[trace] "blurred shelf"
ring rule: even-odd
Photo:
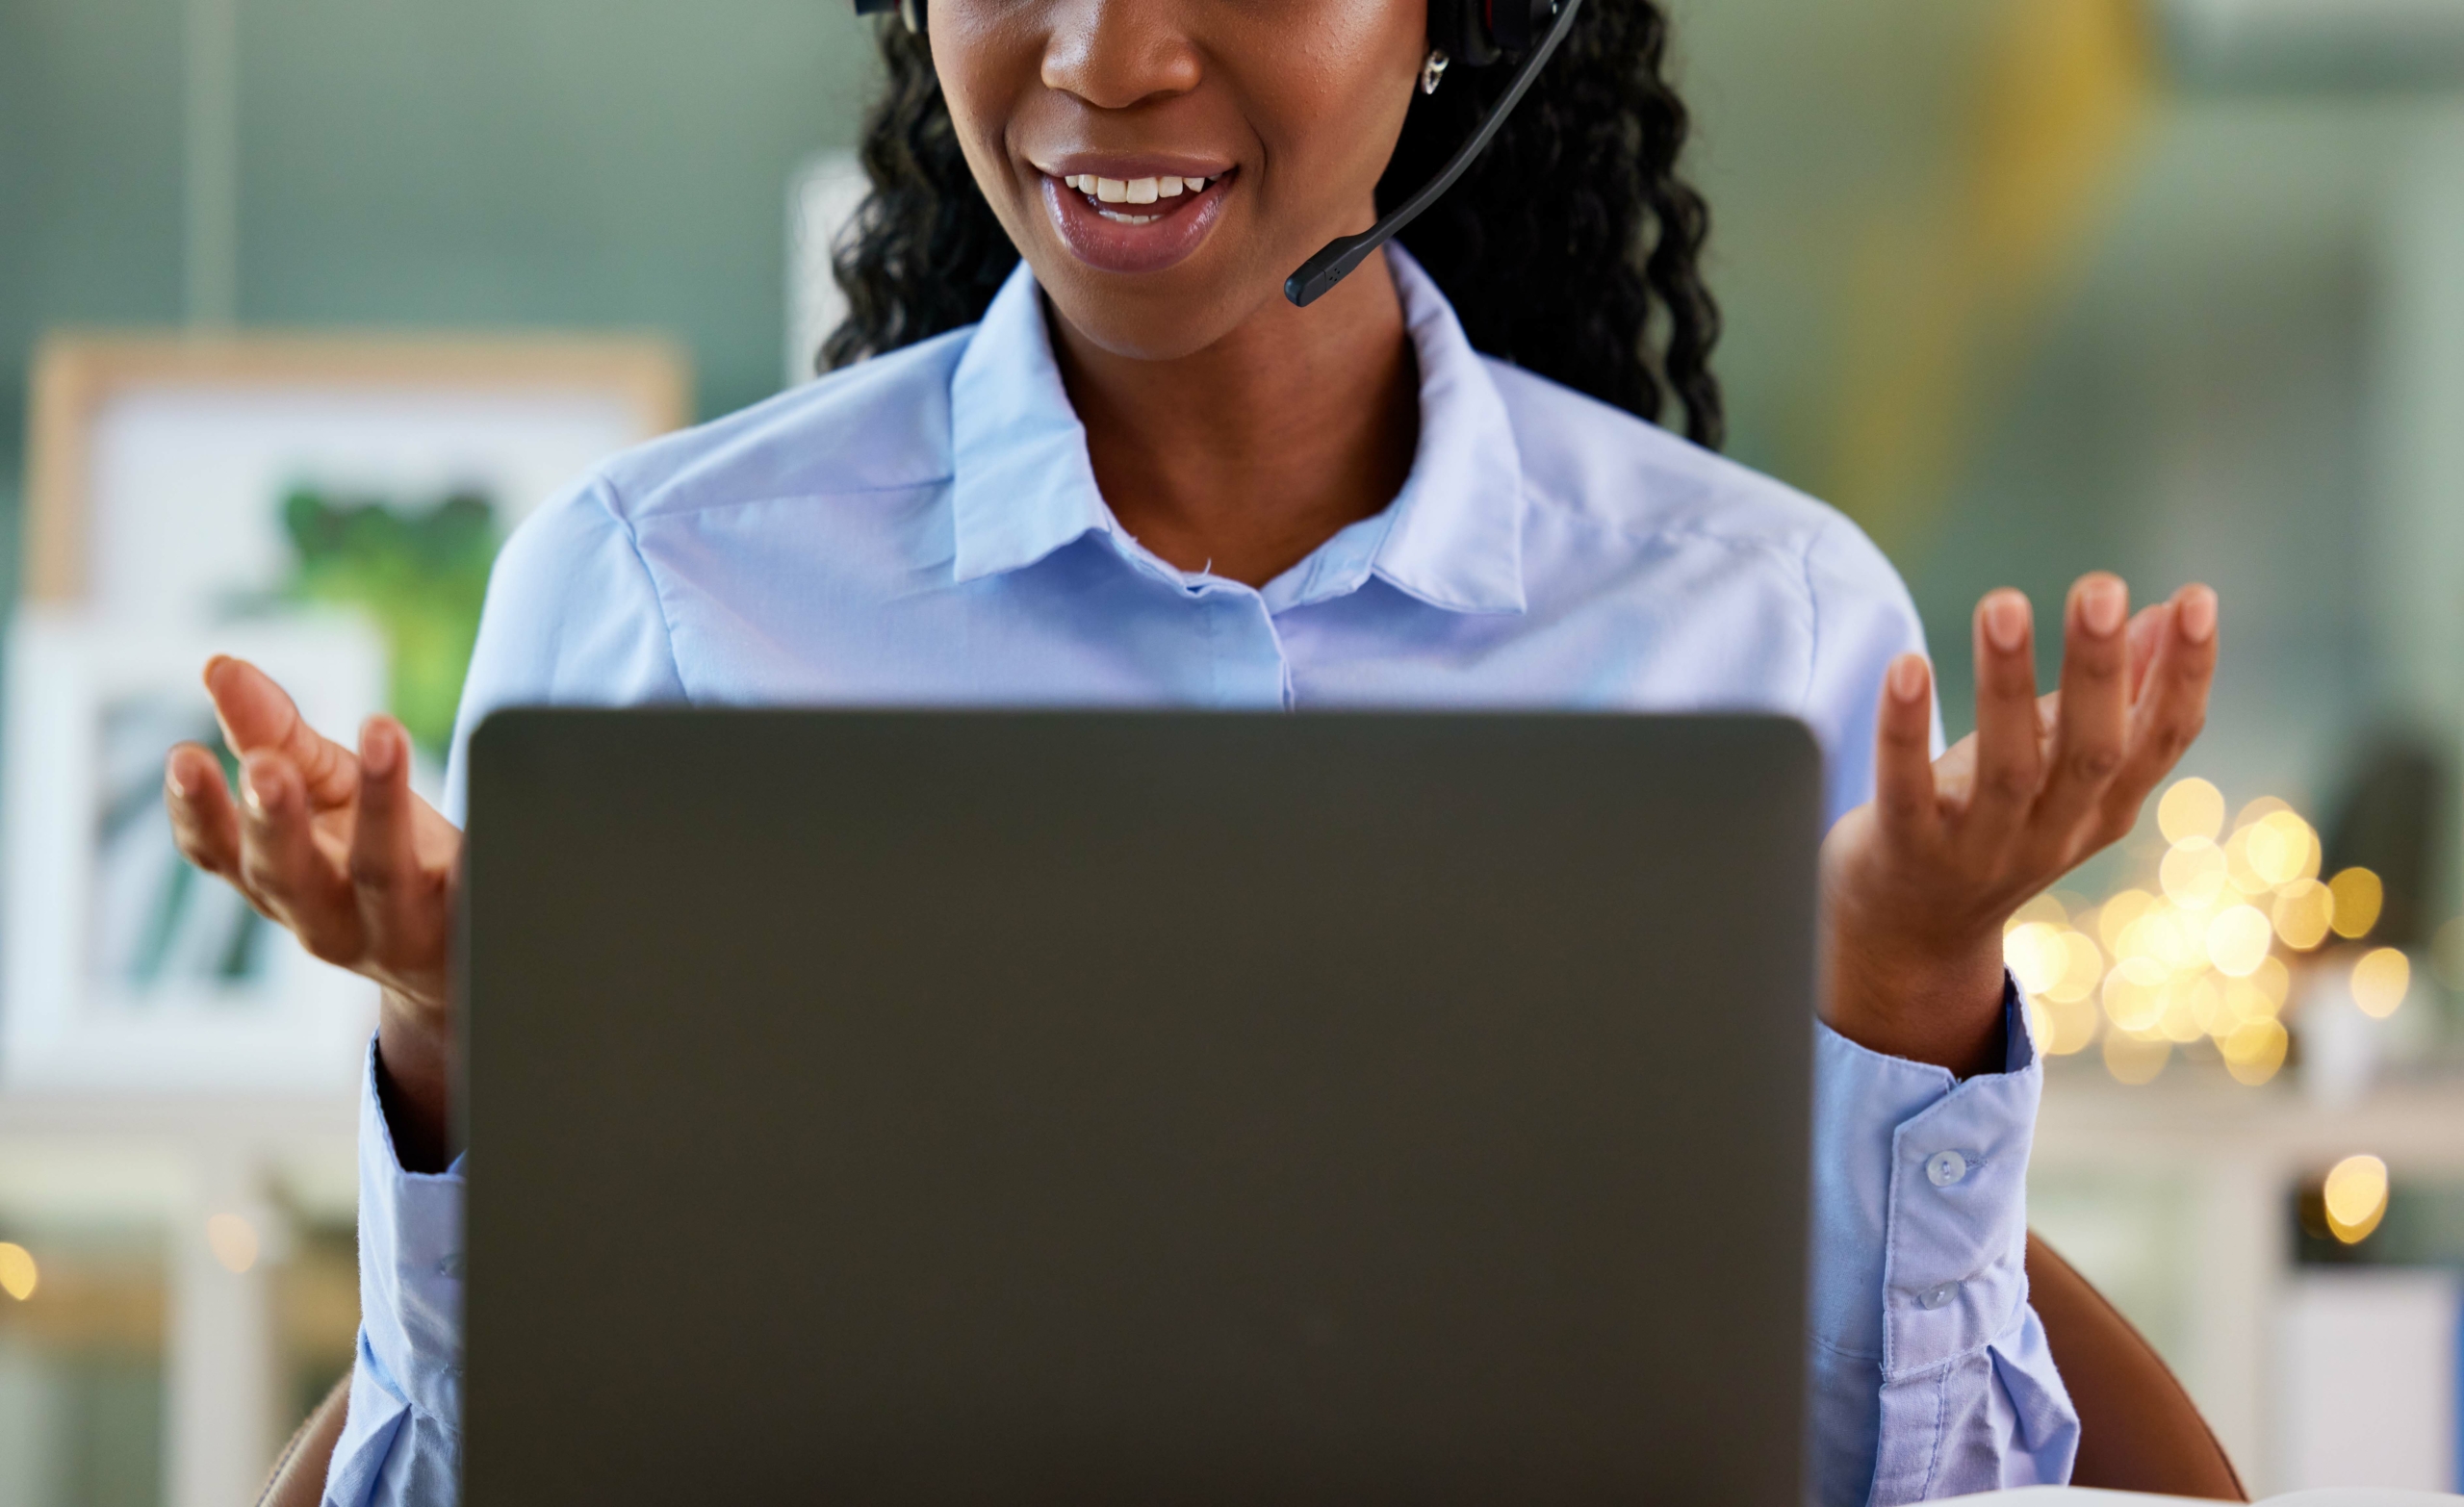
[[[2034,1150],[2036,1166],[2065,1171],[2220,1161],[2318,1170],[2355,1151],[2375,1154],[2400,1172],[2464,1175],[2464,1073],[2391,1077],[2349,1105],[2324,1105],[2304,1094],[2293,1075],[2259,1087],[2244,1086],[2218,1074],[2171,1072],[2143,1086],[2125,1086],[2094,1072],[2057,1063],[2048,1076]]]
[[[357,1103],[351,1094],[244,1093],[153,1093],[54,1090],[0,1090],[0,1137],[22,1136],[124,1137],[200,1136],[222,1139],[255,1140],[354,1134]]]

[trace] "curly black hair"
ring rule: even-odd
[[[1669,21],[1656,0],[1586,0],[1567,38],[1489,147],[1443,199],[1399,237],[1447,294],[1475,347],[1658,423],[1673,400],[1690,440],[1717,448],[1725,426],[1720,389],[1707,365],[1721,319],[1699,268],[1709,219],[1704,200],[1678,171],[1690,118],[1664,71]],[[826,370],[978,320],[1018,256],[968,171],[924,38],[886,18],[879,31],[887,87],[868,116],[860,154],[872,188],[833,267],[850,311],[819,353]],[[1416,94],[1377,194],[1381,211],[1433,175],[1504,88],[1508,67],[1456,70],[1434,94]]]

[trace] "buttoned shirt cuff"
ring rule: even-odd
[[[359,1251],[363,1371],[373,1367],[372,1380],[450,1432],[459,1432],[462,1391],[463,1160],[458,1157],[444,1174],[412,1174],[401,1166],[376,1087],[373,1039],[362,1074],[359,1136]],[[355,1377],[353,1410],[357,1412],[359,1380]]]
[[[1884,1372],[1886,1380],[1980,1351],[2011,1331],[2025,1305],[2026,1175],[2042,1082],[2024,1007],[2015,983],[2006,976],[2003,1005],[2009,1058],[2005,1071],[1960,1081],[1937,1102],[1899,1125],[1892,1135],[1888,1231],[1886,1244]]]
[[[2006,1070],[1961,1079],[1945,1068],[1875,1053],[1816,1023],[1814,1224],[1824,1261],[1817,1263],[1811,1298],[1813,1335],[1827,1348],[1879,1360],[1886,1375],[1938,1363],[2000,1336],[2024,1301],[2025,1176],[2041,1086],[2041,1069],[2016,985],[2005,977]]]

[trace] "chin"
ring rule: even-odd
[[[1196,255],[1162,272],[1117,273],[1091,268],[1059,246],[1044,246],[1028,258],[1038,280],[1060,318],[1079,336],[1106,352],[1128,359],[1172,362],[1211,347],[1251,318],[1264,303],[1281,298],[1281,277],[1262,275],[1249,268],[1223,268],[1218,256]]]

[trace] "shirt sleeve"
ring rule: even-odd
[[[459,1159],[445,1174],[416,1175],[401,1168],[375,1085],[375,1049],[372,1037],[360,1089],[358,1235],[362,1320],[344,1429],[329,1466],[323,1500],[330,1507],[401,1507],[450,1503],[456,1498],[461,1412],[462,1164]]]
[[[2005,1070],[1961,1081],[1944,1068],[1880,1055],[1816,1023],[1812,1238],[1809,1338],[1810,1461],[1814,1497],[1828,1507],[1871,1507],[2068,1479],[2079,1425],[2027,1295],[2025,1180],[2043,1072],[2015,986],[2005,979]],[[1922,628],[1895,571],[1863,534],[1840,520],[1816,536],[1805,562],[1816,630],[1804,714],[1826,750],[1828,814],[1833,821],[1872,796],[1876,708],[1884,671],[1899,652],[1924,651]],[[1938,709],[1933,743],[1943,746]]]
[[[1885,555],[1853,524],[1835,517],[1815,535],[1805,555],[1806,589],[1812,602],[1812,648],[1801,715],[1821,741],[1825,755],[1826,821],[1832,822],[1872,798],[1877,717],[1883,676],[1891,660],[1903,652],[1927,652],[1921,622],[1902,581]],[[1932,715],[1931,742],[1937,757],[1945,748],[1938,702]]]
[[[1811,1461],[1818,1499],[1829,1507],[1887,1504],[2067,1480],[2077,1446],[2078,1422],[2027,1296],[2025,1180],[2042,1072],[2015,987],[2006,980],[2004,1009],[2010,1056],[2003,1072],[1958,1080],[1946,1069],[1876,1054],[1819,1025],[1815,1065],[1812,1274],[1809,1344]]]
[[[445,814],[459,825],[467,809],[467,746],[471,733],[492,711],[518,705],[617,705],[686,700],[663,600],[618,498],[606,483],[593,479],[529,517],[507,541],[492,571],[473,658],[465,680],[448,771]]]
[[[359,1141],[359,1247],[362,1323],[344,1432],[328,1473],[324,1500],[332,1507],[442,1507],[456,1500],[461,1430],[462,1162],[434,1176],[409,1173],[401,1165],[375,1088],[373,1045],[363,1081]],[[637,703],[685,699],[656,586],[611,492],[593,480],[532,516],[506,544],[492,573],[474,656],[465,684],[448,777],[446,815],[459,823],[466,808],[469,732],[491,711],[513,705]]]

